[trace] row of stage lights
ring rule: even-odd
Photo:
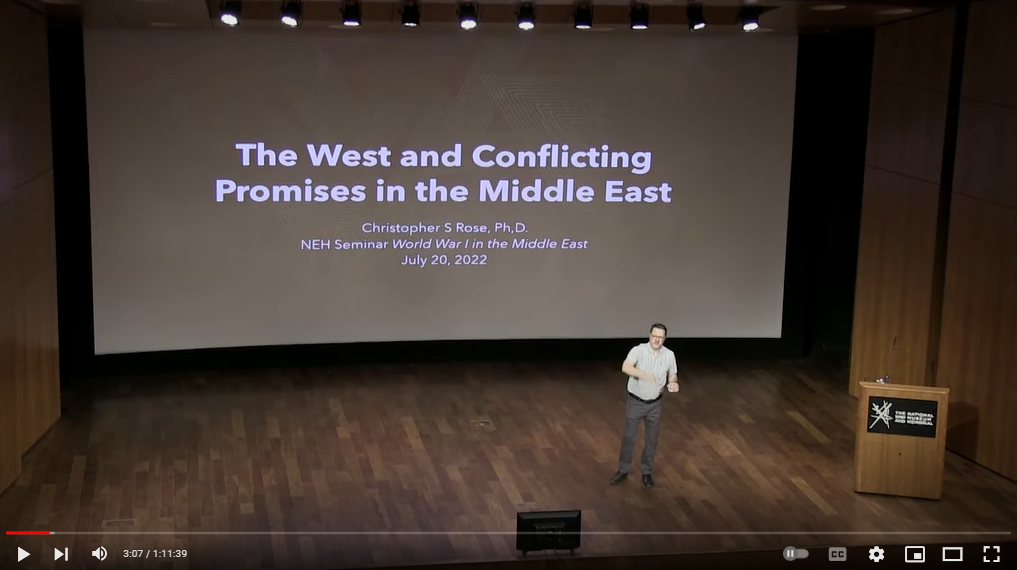
[[[222,23],[230,27],[237,27],[240,22],[242,2],[237,0],[228,0],[221,3],[219,16]],[[284,26],[295,27],[299,26],[302,10],[302,3],[296,0],[282,2],[280,20]],[[630,25],[633,30],[644,30],[649,28],[649,5],[637,2],[630,7]],[[579,29],[591,29],[593,24],[593,6],[585,1],[575,5],[574,14],[574,28]],[[344,26],[355,27],[361,26],[361,3],[356,0],[349,0],[343,3],[342,12],[342,22]],[[466,30],[475,29],[478,24],[477,4],[462,2],[458,9],[460,27]],[[406,27],[416,27],[420,25],[420,6],[416,0],[405,1],[401,9],[402,25]],[[759,9],[753,6],[744,6],[739,13],[738,20],[743,31],[750,32],[759,28]],[[518,9],[518,28],[522,30],[531,30],[535,28],[536,22],[533,2],[522,2]],[[706,28],[702,5],[697,2],[692,2],[687,5],[687,19],[690,30],[697,31]]]

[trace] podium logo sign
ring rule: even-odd
[[[936,432],[938,405],[937,401],[869,396],[869,418],[867,432],[876,433],[935,438]]]

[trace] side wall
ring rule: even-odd
[[[1012,479],[1017,479],[1017,168],[1017,79],[1014,75],[1014,63],[1017,59],[1017,38],[1007,24],[1017,18],[1017,3],[1010,0],[983,0],[970,5],[958,123],[957,149],[952,193],[943,306],[943,324],[937,385],[951,387],[951,428],[948,439],[948,448]]]
[[[850,392],[857,395],[857,383],[889,374],[892,383],[951,387],[947,448],[1012,479],[1017,479],[1017,175],[1013,166],[1017,152],[1017,85],[1012,66],[1017,57],[1017,40],[1006,24],[1017,16],[1017,1],[980,0],[958,8],[883,26],[877,30],[854,314]]]
[[[44,17],[10,0],[0,0],[0,492],[9,487],[21,471],[21,456],[56,422],[60,414],[53,171],[47,49],[47,25]]]
[[[949,94],[955,15],[950,11],[943,11],[877,28],[871,92],[870,111],[855,296],[850,383],[850,393],[857,395],[857,383],[890,374],[893,383],[926,385],[928,364],[936,349],[930,349],[930,327],[934,324],[942,298],[936,287],[937,233]]]

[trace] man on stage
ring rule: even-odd
[[[622,365],[622,372],[629,376],[625,428],[619,462],[619,468],[610,481],[612,485],[626,480],[632,462],[635,442],[640,422],[645,420],[645,444],[641,459],[642,482],[648,489],[653,487],[652,469],[660,428],[660,415],[664,388],[673,393],[679,391],[677,362],[674,353],[663,345],[666,338],[667,328],[662,324],[657,323],[651,326],[649,341],[632,347]]]

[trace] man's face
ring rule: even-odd
[[[651,329],[650,338],[650,344],[653,349],[659,349],[663,344],[666,338],[666,333],[662,330],[657,328]]]

